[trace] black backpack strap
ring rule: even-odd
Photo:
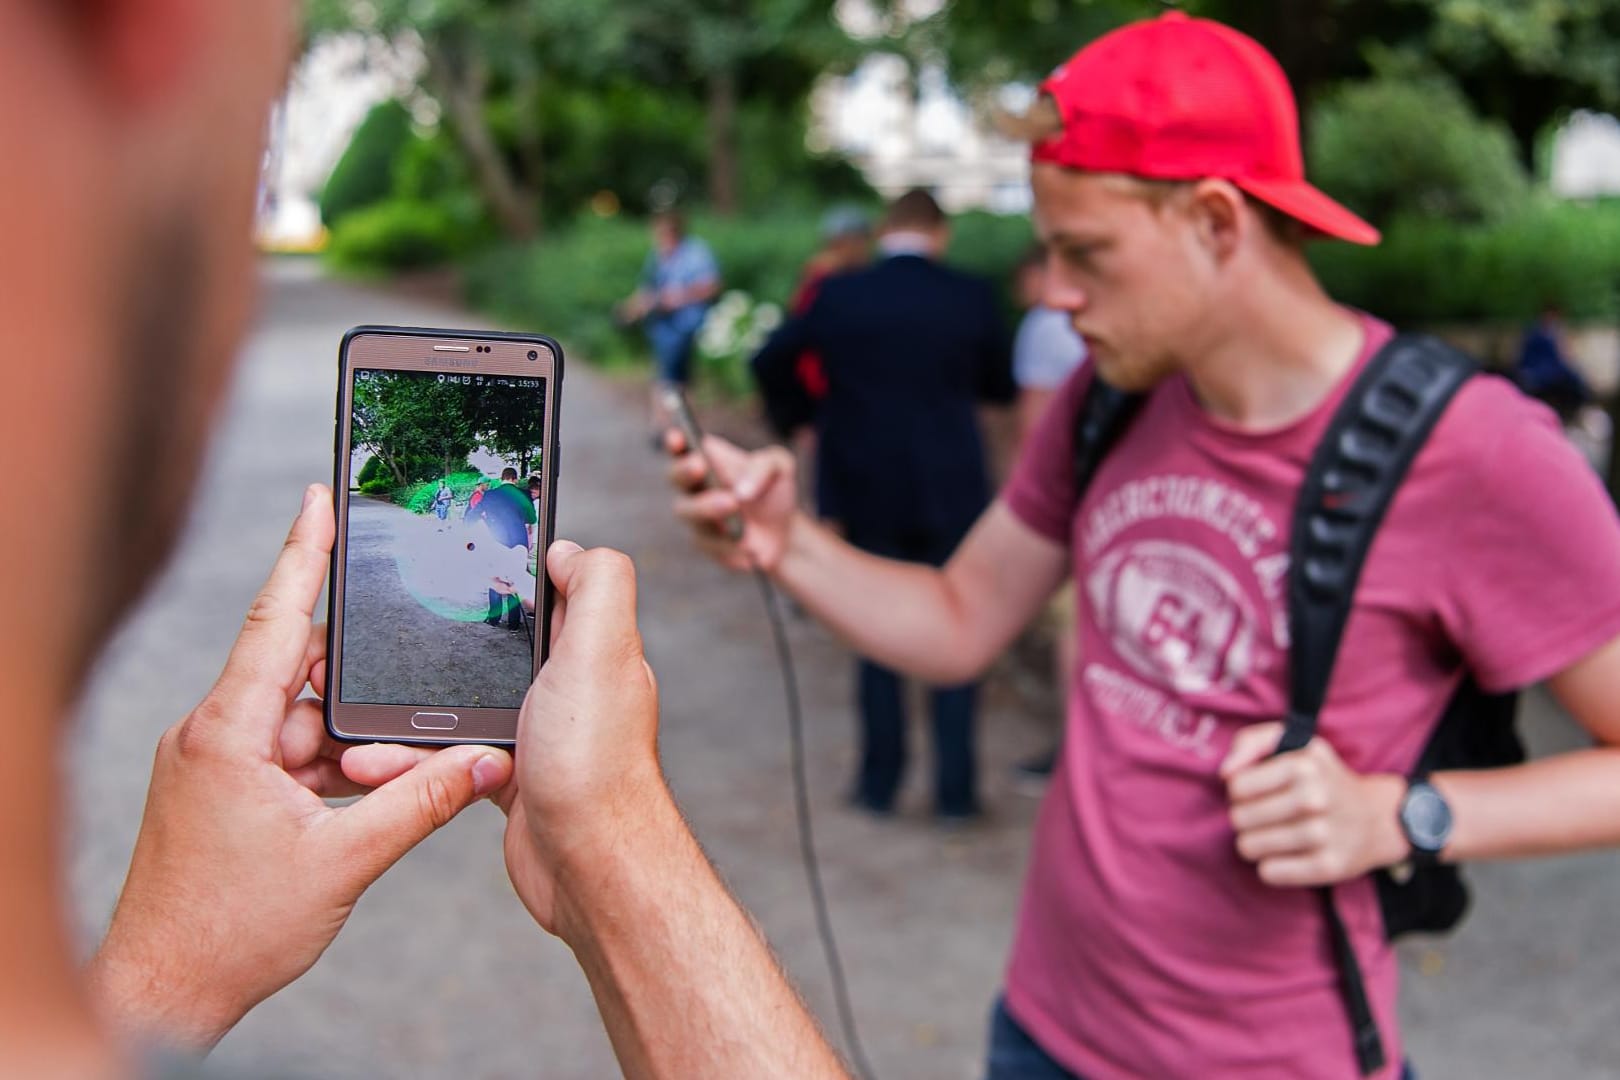
[[[1117,389],[1094,375],[1074,416],[1072,448],[1072,477],[1076,505],[1081,500],[1103,458],[1123,433],[1141,407],[1145,395],[1127,393]]]
[[[1314,737],[1359,577],[1380,525],[1406,473],[1457,390],[1479,370],[1473,360],[1432,338],[1402,335],[1392,340],[1371,359],[1339,408],[1312,459],[1300,491],[1292,528],[1289,580],[1290,670],[1290,708],[1278,754],[1302,748]],[[1330,933],[1361,1074],[1373,1074],[1386,1064],[1382,1039],[1368,1002],[1362,972],[1330,886],[1318,889]]]
[[[1407,471],[1455,393],[1479,370],[1473,359],[1430,337],[1403,334],[1393,339],[1370,360],[1338,410],[1314,454],[1299,493],[1292,526],[1288,592],[1290,639],[1290,710],[1280,752],[1301,748],[1315,735],[1317,716],[1324,702],[1359,577],[1377,531]]]

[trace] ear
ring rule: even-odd
[[[73,0],[77,37],[83,44],[86,63],[97,73],[112,106],[137,111],[166,97],[198,60],[207,40],[211,4],[221,0]]]
[[[1192,190],[1189,209],[1200,241],[1216,261],[1224,261],[1237,251],[1250,222],[1245,213],[1245,197],[1240,189],[1228,181],[1219,179],[1204,179],[1195,184]]]

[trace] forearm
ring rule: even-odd
[[[1443,855],[1450,862],[1551,855],[1620,845],[1620,747],[1599,747],[1569,752],[1508,769],[1444,772],[1430,778],[1451,805],[1454,821],[1453,835]]]
[[[777,964],[757,930],[721,882],[668,797],[664,795],[631,825],[632,833],[609,845],[595,845],[559,883],[559,931],[572,947],[588,979],[623,1072],[628,1078],[745,1078],[777,1076],[847,1080],[848,1074]]]
[[[943,686],[971,681],[989,661],[973,635],[966,605],[943,570],[927,565],[883,558],[861,551],[801,513],[795,515],[785,554],[775,573],[776,580],[809,611],[857,653],[885,666]]]
[[[98,1012],[108,1026],[133,1045],[162,1047],[201,1056],[209,1052],[246,1012],[246,1008],[231,1003],[212,993],[207,980],[197,978],[199,973],[171,973],[153,951],[162,945],[135,941],[121,931],[116,915],[111,931],[86,968],[85,979]]]

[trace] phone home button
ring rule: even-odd
[[[459,716],[453,713],[433,712],[417,712],[411,716],[411,726],[420,730],[441,731],[455,730],[459,723]]]

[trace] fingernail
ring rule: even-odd
[[[737,485],[736,492],[737,496],[741,499],[746,500],[752,499],[756,493],[757,483],[754,479],[750,478],[742,481]]]
[[[307,513],[315,503],[319,496],[319,486],[311,484],[307,487],[304,496],[301,511],[301,513]]]
[[[472,772],[475,794],[481,797],[487,795],[496,789],[500,784],[503,772],[501,765],[493,756],[487,754],[480,757],[473,765]]]
[[[570,540],[564,539],[559,539],[553,543],[552,548],[553,551],[566,554],[572,554],[584,550],[580,545]]]

